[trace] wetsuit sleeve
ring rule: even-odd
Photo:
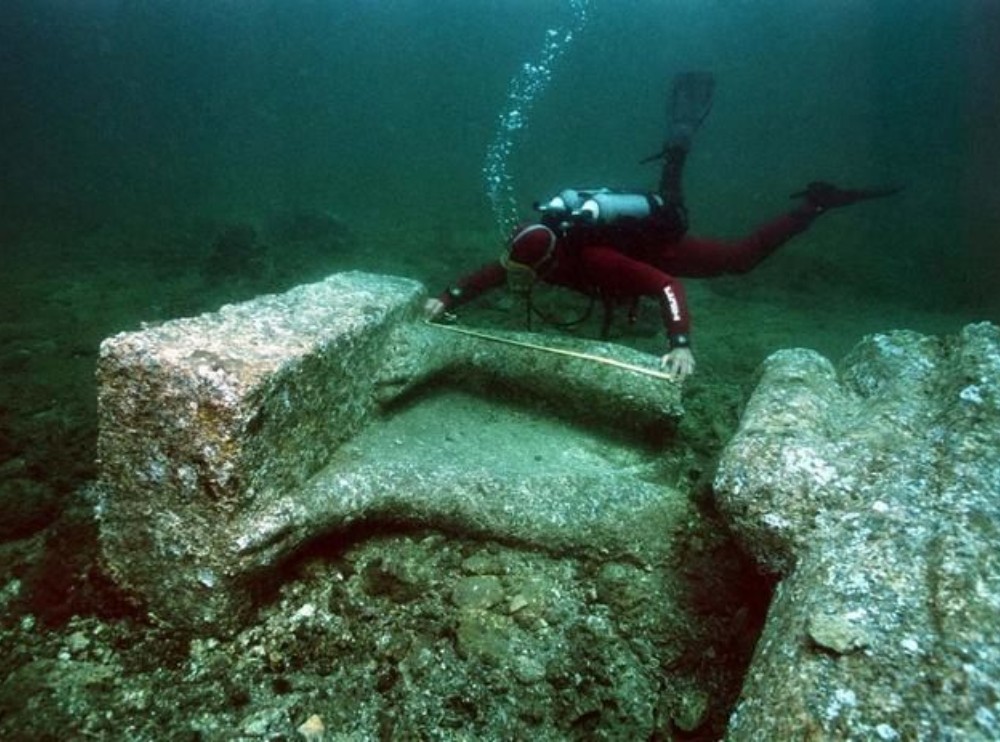
[[[476,271],[464,276],[437,297],[444,305],[446,309],[451,309],[471,301],[489,290],[502,286],[506,279],[506,271],[499,262],[493,262],[483,266]]]
[[[647,263],[635,260],[611,248],[605,247],[588,247],[582,250],[581,258],[590,283],[606,296],[619,297],[650,296],[659,300],[665,328],[671,348],[686,347],[690,344],[689,336],[691,323],[683,285],[674,277]]]

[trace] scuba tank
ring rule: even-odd
[[[663,207],[663,200],[658,194],[616,191],[608,188],[584,189],[576,189],[568,188],[546,202],[536,202],[535,209],[543,214],[543,221],[553,221],[563,228],[576,224],[610,225],[623,220],[644,218],[652,215]]]
[[[609,192],[597,192],[583,202],[578,211],[578,218],[584,222],[598,224],[611,224],[624,219],[639,219],[650,216],[663,206],[663,200],[655,194]]]
[[[562,190],[559,194],[545,202],[534,202],[533,208],[545,216],[549,215],[557,219],[565,219],[580,208],[587,196],[588,191],[582,191],[575,189],[570,188]]]

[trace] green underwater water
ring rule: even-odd
[[[96,475],[94,365],[99,341],[110,334],[285,288],[343,269],[396,273],[424,280],[433,291],[499,253],[501,245],[484,183],[484,157],[509,98],[509,82],[523,64],[535,61],[547,30],[566,27],[572,12],[567,0],[417,0],[156,1],[11,0],[0,9],[0,486],[5,516],[0,568],[3,581],[37,573],[44,543],[83,543],[64,580],[46,581],[29,608],[58,622],[105,600],[102,586],[86,575],[93,534],[78,523],[79,488]],[[685,176],[695,233],[735,237],[789,206],[788,195],[818,177],[847,185],[903,184],[900,196],[829,214],[750,276],[687,282],[699,369],[685,391],[687,444],[703,463],[712,460],[734,427],[760,361],[779,348],[806,345],[837,360],[864,334],[902,327],[947,335],[971,320],[1000,320],[1000,191],[993,176],[1000,164],[1000,11],[992,0],[853,0],[841,4],[816,0],[591,0],[585,25],[556,61],[507,160],[520,212],[529,215],[531,201],[575,183],[651,188],[659,173],[637,162],[660,146],[668,80],[678,69],[710,68],[719,80],[713,112],[699,133]],[[461,312],[464,323],[520,328],[522,312],[511,298],[496,294]],[[650,304],[633,328],[616,322],[612,339],[656,354],[663,351],[658,312]],[[557,311],[575,315],[587,301],[552,290],[539,299]],[[573,332],[597,335],[597,317]]]
[[[65,494],[88,472],[93,429],[91,369],[98,340],[120,329],[199,311],[348,268],[405,273],[433,288],[495,256],[500,246],[481,171],[501,113],[510,107],[508,83],[523,64],[536,62],[547,29],[563,29],[573,20],[570,2],[152,2],[16,0],[5,5],[0,33],[0,245],[4,263],[0,341],[0,456],[25,460],[32,475],[55,479]],[[997,316],[999,195],[992,174],[998,162],[994,2],[856,2],[848,3],[591,1],[585,25],[551,67],[551,78],[532,100],[529,125],[513,137],[507,164],[523,216],[533,200],[574,182],[649,188],[658,174],[638,163],[662,138],[666,84],[675,70],[711,68],[719,81],[714,110],[699,135],[685,175],[694,232],[735,237],[788,206],[787,194],[816,177],[846,184],[903,184],[902,195],[830,215],[751,276],[690,284],[702,378],[751,368],[775,347],[808,344],[837,357],[863,333],[904,326],[935,332]],[[660,349],[648,326],[632,343]]]

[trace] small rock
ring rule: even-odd
[[[321,717],[317,714],[313,714],[302,724],[297,729],[298,733],[306,740],[321,740],[326,729]]]
[[[514,627],[509,617],[481,610],[468,609],[462,611],[456,632],[457,650],[463,658],[477,657],[492,661],[501,666],[509,664]]]
[[[513,668],[513,672],[516,678],[522,683],[528,685],[542,681],[546,675],[546,668],[543,662],[539,659],[535,657],[526,655],[519,655],[514,659]]]
[[[452,592],[452,602],[459,608],[487,609],[502,601],[504,596],[502,584],[497,577],[485,575],[461,579],[455,586]]]
[[[76,654],[85,651],[90,645],[90,640],[82,631],[76,631],[67,638],[67,645],[70,651]]]
[[[518,594],[511,599],[509,604],[508,613],[513,614],[523,609],[529,605],[530,601],[522,594]]]
[[[506,570],[501,561],[497,556],[489,553],[480,552],[470,556],[463,560],[462,565],[463,571],[469,574],[479,575],[494,574],[504,574]]]
[[[678,706],[672,717],[673,724],[683,732],[689,733],[694,731],[705,723],[709,707],[709,698],[706,692],[698,688],[691,688],[681,693],[678,702]]]
[[[808,633],[813,642],[820,647],[838,654],[846,654],[868,646],[871,642],[870,638],[863,629],[842,616],[819,613],[814,615],[809,619]]]

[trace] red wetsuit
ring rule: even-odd
[[[509,246],[511,261],[535,267],[539,280],[610,300],[647,296],[656,298],[660,303],[671,348],[688,346],[691,323],[684,290],[679,277],[701,278],[748,272],[791,238],[807,229],[820,211],[806,204],[768,222],[740,241],[726,241],[685,235],[678,239],[661,239],[654,220],[635,221],[629,228],[571,228],[559,236],[541,223],[518,229]],[[449,309],[471,300],[486,291],[504,284],[507,272],[500,262],[493,262],[462,278],[455,287],[443,293],[438,299]]]

